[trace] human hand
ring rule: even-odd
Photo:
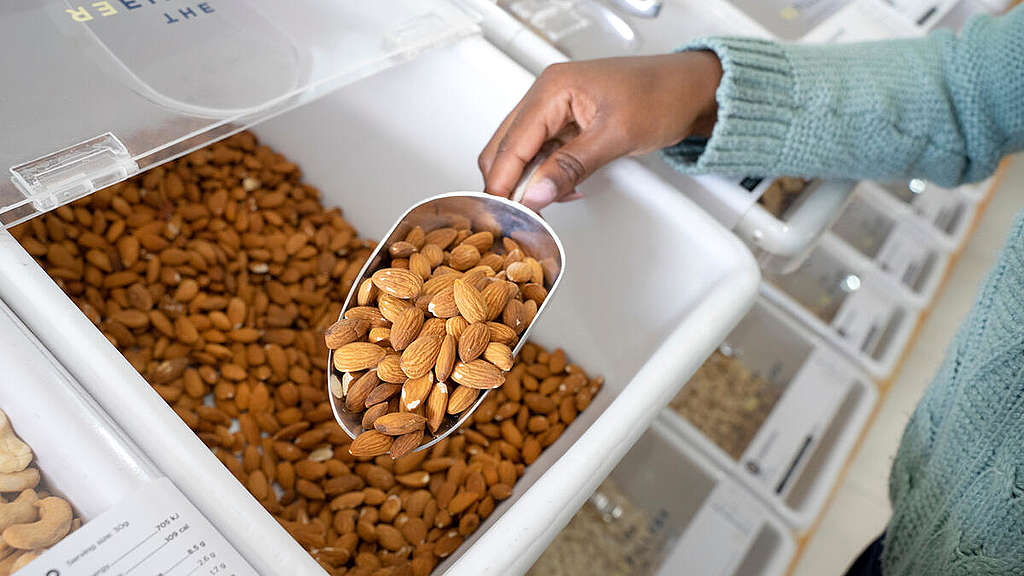
[[[519,103],[504,120],[479,156],[478,163],[484,178],[486,192],[509,198],[527,165],[547,141],[556,140],[562,144],[538,168],[526,190],[522,203],[536,210],[556,201],[566,201],[581,197],[574,188],[600,167],[622,156],[642,154],[674,144],[691,135],[710,135],[715,122],[717,107],[715,96],[722,74],[720,62],[713,52],[685,52],[674,54],[646,57],[616,58],[557,64],[546,69]]]

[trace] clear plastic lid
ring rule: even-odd
[[[167,0],[115,0],[81,3],[52,0],[11,0],[0,6],[0,45],[7,56],[0,63],[6,86],[0,111],[0,164],[10,170],[10,178],[0,179],[0,224],[8,226],[92,192],[398,62],[424,49],[476,32],[476,22],[446,0],[394,0],[387,2],[334,2],[326,0],[210,0],[206,2]]]

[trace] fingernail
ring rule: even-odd
[[[556,199],[557,193],[557,189],[555,184],[550,178],[543,178],[529,186],[524,194],[523,203],[531,207],[539,208],[547,205],[551,203]]]

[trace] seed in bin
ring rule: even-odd
[[[297,166],[245,132],[14,227],[11,233],[262,506],[331,574],[348,576],[397,575],[427,576],[441,560],[451,555],[513,492],[517,480],[590,404],[603,383],[569,362],[561,349],[549,352],[527,341],[505,377],[505,385],[493,391],[458,432],[425,450],[394,460],[389,456],[355,458],[349,451],[352,441],[333,419],[328,393],[314,378],[329,368],[325,332],[338,318],[344,298],[371,252],[372,242],[360,239],[339,208],[324,208],[315,188],[303,182]],[[410,268],[439,266],[445,254],[429,246],[453,245],[457,229],[424,232],[424,248],[408,257]],[[461,315],[443,319],[424,316],[424,329],[444,336],[439,357],[447,350],[454,369],[457,337],[469,326]],[[432,386],[426,405],[469,406],[481,391],[456,385],[450,395],[446,377]],[[524,301],[509,318],[522,322],[546,294],[541,284],[522,286]],[[508,320],[486,322],[490,341],[511,345],[517,334]],[[378,343],[388,339],[380,320],[394,311],[387,305],[363,319]],[[362,394],[393,398],[402,388],[380,389],[368,375]],[[426,279],[423,289],[430,295],[452,285],[453,276]],[[348,377],[330,379],[335,397],[358,382]],[[420,438],[384,436],[386,441],[419,445]],[[372,284],[366,287],[378,304],[387,302]],[[342,342],[354,341],[346,330],[331,333]],[[380,414],[363,413],[366,429]],[[374,405],[387,410],[390,400]]]
[[[387,453],[397,459],[418,447],[429,433],[436,433],[447,414],[456,415],[471,407],[481,391],[498,388],[505,382],[504,373],[513,368],[512,349],[547,296],[542,266],[511,238],[496,239],[491,231],[475,231],[469,228],[443,227],[427,231],[418,226],[386,249],[390,261],[357,286],[355,305],[344,312],[343,318],[325,331],[326,346],[334,351],[334,367],[342,383],[336,394],[351,412],[363,413],[363,432],[352,445],[353,456],[379,456]]]

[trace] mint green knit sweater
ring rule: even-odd
[[[749,175],[794,175],[840,178],[922,177],[946,186],[982,179],[993,172],[1002,156],[1024,147],[1024,7],[1005,16],[974,18],[958,37],[942,31],[921,39],[837,46],[790,46],[745,39],[706,39],[689,47],[715,50],[723,64],[724,74],[718,93],[719,117],[711,137],[703,150],[684,144],[665,150],[666,157],[681,170]],[[953,341],[943,365],[909,421],[892,469],[889,491],[893,509],[883,554],[884,576],[1024,575],[1024,220],[1019,218],[971,313]]]

